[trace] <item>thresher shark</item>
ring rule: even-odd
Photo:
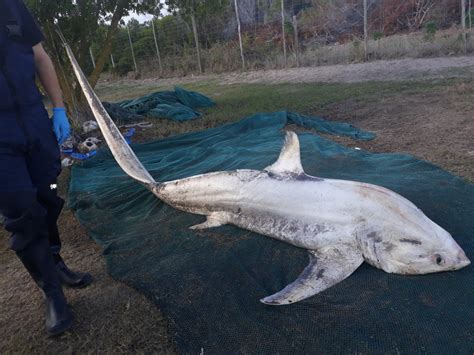
[[[362,182],[320,178],[306,175],[301,165],[299,141],[296,133],[288,132],[278,161],[262,170],[239,170],[214,172],[166,182],[156,182],[135,155],[93,91],[68,45],[64,43],[75,73],[105,139],[117,163],[129,176],[143,184],[161,200],[179,210],[208,217],[206,221],[189,228],[202,229],[230,224],[309,250],[309,264],[295,281],[280,291],[260,300],[266,305],[285,305],[297,302],[317,294],[349,277],[364,261],[388,273],[407,274],[423,274],[460,269],[471,264],[464,252],[448,232],[432,221],[410,201],[389,189]]]

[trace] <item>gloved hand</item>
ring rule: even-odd
[[[52,117],[53,129],[56,136],[59,144],[61,144],[70,137],[70,125],[64,108],[53,108],[53,115]]]

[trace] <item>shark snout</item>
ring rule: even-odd
[[[456,256],[457,257],[456,270],[459,269],[463,268],[471,264],[471,262],[462,249],[460,249]]]
[[[456,251],[451,254],[451,255],[446,257],[446,269],[449,270],[458,270],[463,268],[471,264],[471,262],[463,250],[459,247],[458,247]]]

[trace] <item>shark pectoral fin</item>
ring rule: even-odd
[[[317,251],[309,251],[310,263],[295,281],[287,286],[279,292],[260,300],[263,303],[269,305],[288,305],[305,299],[321,292],[345,279],[349,276],[361,265],[364,260],[362,255],[357,249],[350,245],[344,244],[337,244],[339,245],[324,248]]]
[[[279,156],[278,160],[273,164],[263,169],[268,172],[272,173],[276,175],[299,175],[304,174],[303,168],[301,163],[300,154],[300,148],[298,136],[294,132],[288,131],[286,133],[284,145]]]
[[[200,230],[210,228],[218,227],[224,225],[228,223],[228,219],[227,219],[225,214],[221,213],[213,213],[208,216],[207,215],[207,220],[203,223],[199,224],[189,227],[190,229],[195,230]]]

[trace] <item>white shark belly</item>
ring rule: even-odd
[[[316,249],[323,246],[340,242],[351,243],[355,241],[355,232],[360,223],[361,210],[365,205],[358,200],[356,193],[350,194],[338,187],[334,180],[325,180],[309,177],[300,180],[275,178],[264,172],[247,170],[237,170],[237,171],[207,174],[174,182],[169,182],[159,195],[168,195],[167,203],[185,211],[220,218],[220,224],[229,223],[248,230],[281,240],[296,246],[308,249]]]
[[[269,214],[264,215],[240,213],[242,214],[230,214],[228,222],[238,227],[276,239],[283,241],[295,246],[311,250],[315,250],[321,247],[341,242],[347,243],[351,243],[355,242],[354,234],[347,230],[351,228],[336,227],[319,219],[311,221],[305,222],[289,216],[285,217],[278,215],[273,216]]]

